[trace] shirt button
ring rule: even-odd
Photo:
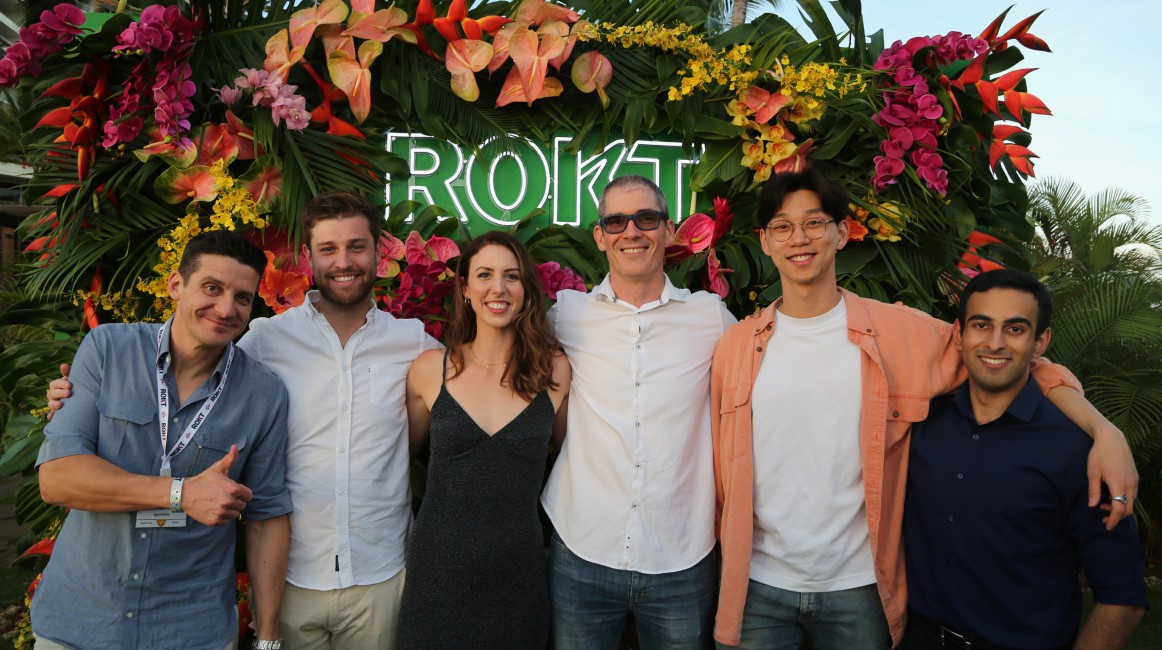
[[[635,469],[636,469],[640,468],[641,464],[640,463],[636,463],[638,464],[635,464]]]
[[[147,537],[147,533],[143,532],[139,534],[141,539],[146,539]]]
[[[639,427],[641,426],[640,422],[635,422],[635,427],[641,428]]]
[[[134,614],[133,612],[127,612],[126,615],[127,618],[133,618]]]
[[[631,508],[636,509],[637,505],[638,504],[631,504]]]
[[[954,522],[954,518],[953,516],[949,516],[947,520],[949,521],[947,522]]]
[[[637,345],[635,345],[636,350],[637,349],[641,349],[641,345],[639,344]]]
[[[760,352],[760,354],[763,350],[764,349],[760,346],[757,346],[756,348],[756,352]]]
[[[900,415],[898,411],[893,411],[893,417],[898,418]]]
[[[641,383],[639,382],[635,382],[635,387],[640,387],[641,385]]]
[[[972,439],[974,440],[978,440],[979,438],[979,434],[973,434]]]
[[[140,575],[139,573],[136,573],[132,574],[132,579],[134,580],[138,580],[140,579]]]
[[[963,479],[964,477],[965,476],[961,473],[958,473],[957,475],[957,479]]]

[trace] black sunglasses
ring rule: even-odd
[[[669,217],[666,213],[656,210],[645,209],[630,215],[620,214],[612,214],[604,216],[599,219],[599,225],[606,234],[618,234],[625,231],[630,221],[634,222],[640,231],[649,231],[657,229]]]

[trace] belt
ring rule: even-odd
[[[986,640],[969,634],[955,631],[939,623],[912,610],[909,614],[909,625],[918,625],[929,630],[932,638],[938,638],[940,643],[939,647],[954,650],[998,650],[997,646],[990,643]]]

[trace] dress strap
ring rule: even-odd
[[[442,373],[442,385],[446,384],[447,374],[447,367],[449,351],[449,348],[445,347],[443,358]]]

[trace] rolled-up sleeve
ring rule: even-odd
[[[286,484],[286,451],[288,396],[282,382],[271,376],[270,380],[272,385],[269,400],[271,415],[266,426],[256,436],[252,450],[247,457],[240,481],[253,491],[253,497],[241,514],[247,519],[260,520],[268,519],[292,512],[291,499]]]
[[[103,354],[99,340],[104,338],[99,331],[94,331],[83,340],[73,361],[70,375],[72,386],[72,395],[64,401],[62,408],[54,414],[53,418],[45,428],[45,437],[38,454],[37,465],[63,457],[86,454],[97,455],[100,424],[100,412],[98,406],[102,388]]]

